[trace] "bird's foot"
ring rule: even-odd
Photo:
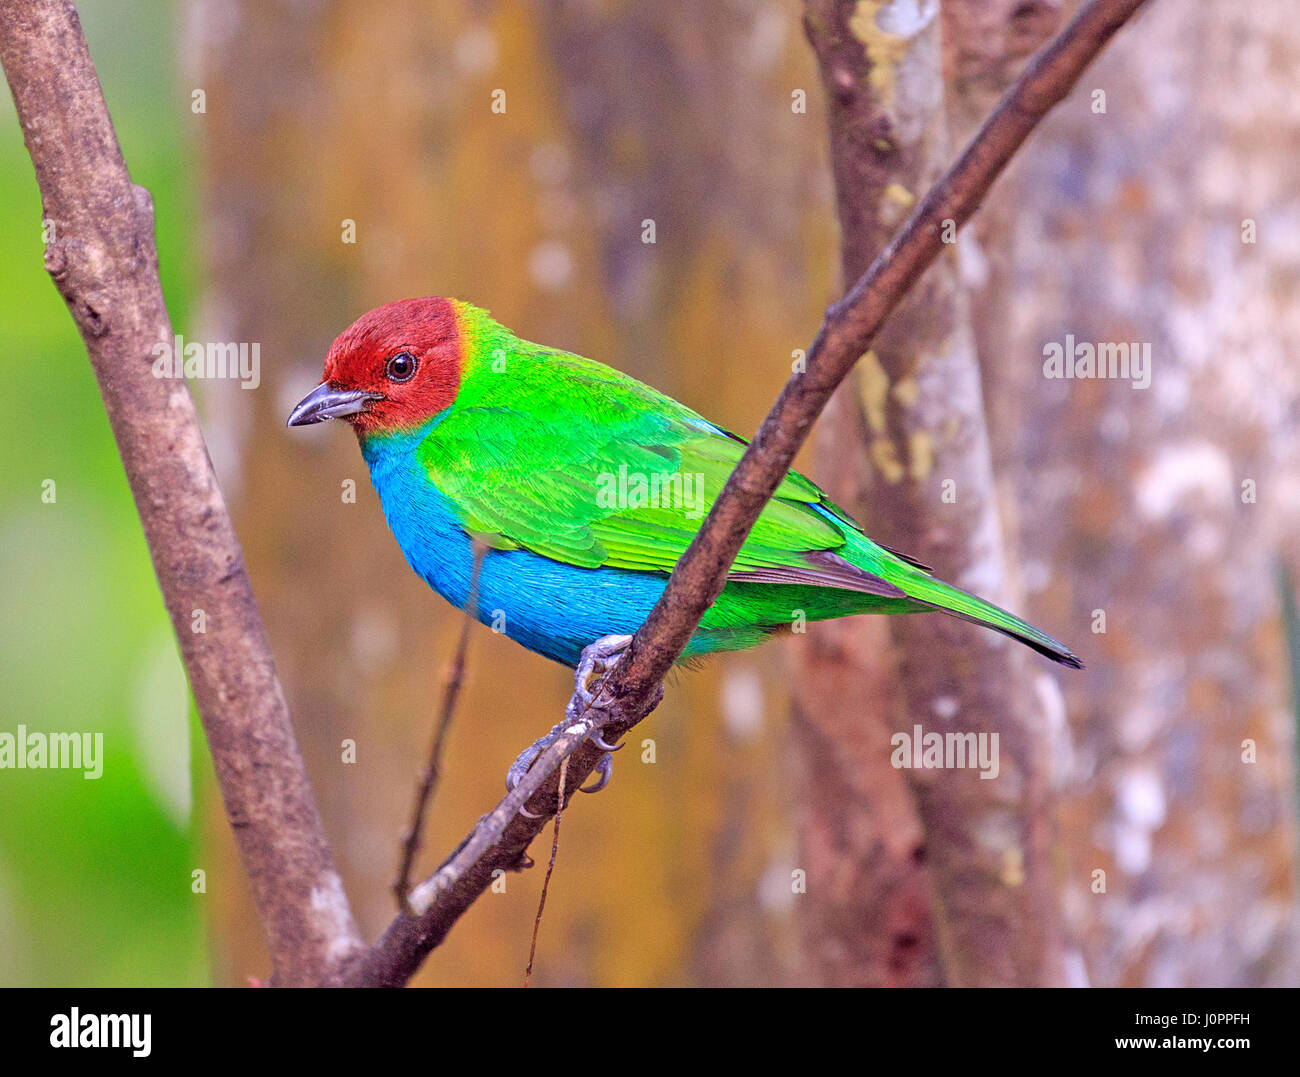
[[[538,739],[518,756],[507,772],[506,785],[508,791],[513,791],[538,759],[560,736],[573,728],[573,723],[566,720],[556,726],[546,735]],[[580,792],[595,793],[605,788],[611,778],[613,762],[611,751],[619,749],[622,745],[607,745],[600,736],[599,730],[592,728],[587,737],[604,752],[596,766],[596,777],[592,782],[579,788]],[[520,812],[530,818],[541,818],[522,806]]]
[[[594,705],[593,687],[605,673],[609,671],[628,647],[632,639],[631,635],[608,635],[598,639],[583,649],[575,675],[575,688],[565,714],[571,719],[575,719]]]
[[[607,743],[602,736],[593,707],[595,699],[593,686],[615,663],[632,639],[631,635],[610,635],[597,640],[584,649],[576,672],[574,693],[566,709],[566,720],[558,724],[546,735],[538,739],[518,756],[507,772],[506,787],[512,792],[539,757],[564,733],[574,728],[575,723],[588,727],[587,738],[604,753],[596,767],[596,776],[593,782],[579,789],[585,793],[596,793],[606,787],[612,775],[612,753],[624,745]],[[531,818],[539,817],[522,807],[521,812]]]

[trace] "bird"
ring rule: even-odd
[[[605,668],[645,619],[747,445],[744,439],[626,373],[581,356],[521,339],[477,306],[454,298],[423,297],[387,303],[363,314],[339,335],[326,355],[322,381],[291,410],[289,427],[342,419],[354,429],[388,525],[411,569],[454,607],[464,609],[473,594],[474,616],[530,650],[584,673]],[[939,579],[921,562],[873,541],[859,524],[804,475],[790,469],[766,505],[730,568],[724,588],[691,637],[680,660],[746,649],[799,624],[866,613],[895,614],[938,611],[996,630],[1066,667],[1083,668],[1079,658],[1057,639],[1001,608]]]

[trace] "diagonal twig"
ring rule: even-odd
[[[667,587],[620,662],[599,684],[588,722],[603,729],[605,738],[621,736],[654,708],[662,694],[662,681],[724,585],[727,571],[767,500],[779,485],[829,397],[864,352],[890,312],[942,250],[945,221],[959,227],[970,218],[999,174],[1047,112],[1067,95],[1085,68],[1146,0],[1091,0],[1054,41],[1042,50],[1008,92],[955,163],[921,201],[899,231],[843,299],[830,308],[807,355],[806,371],[791,378],[737,465],[693,542],[676,566]],[[499,871],[515,869],[545,820],[522,817],[517,809],[545,787],[533,810],[555,802],[556,771],[565,758],[575,787],[591,772],[602,752],[586,740],[587,723],[575,723],[537,760],[520,785],[483,818],[452,856],[411,895],[416,916],[399,916],[366,956],[353,983],[394,986],[403,984]]]

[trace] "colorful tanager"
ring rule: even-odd
[[[291,413],[292,427],[341,418],[352,425],[391,530],[412,569],[449,602],[462,610],[474,590],[476,617],[541,655],[578,668],[587,649],[616,651],[644,621],[745,448],[745,442],[682,404],[622,372],[586,358],[519,339],[480,308],[456,300],[423,297],[390,303],[364,314],[337,338],[326,357],[323,380]],[[791,470],[778,488],[737,555],[723,590],[691,638],[682,658],[747,648],[797,623],[869,613],[900,614],[939,610],[1011,636],[1056,662],[1079,669],[1082,663],[1061,642],[1004,610],[934,577],[925,566],[876,543],[810,480]]]

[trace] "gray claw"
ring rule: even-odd
[[[575,676],[574,694],[566,710],[566,721],[556,726],[546,735],[538,739],[518,756],[507,772],[506,789],[512,792],[523,779],[536,760],[574,721],[581,720],[588,724],[593,724],[593,717],[584,717],[584,712],[593,705],[594,696],[589,684],[605,674],[631,642],[631,635],[610,635],[599,638],[584,648]],[[598,729],[589,734],[590,741],[604,753],[597,766],[595,781],[580,791],[592,793],[600,791],[608,784],[612,774],[612,753],[624,745],[605,742]],[[531,818],[540,817],[521,807],[522,813]]]
[[[609,753],[622,749],[626,745],[622,742],[615,744],[610,744],[605,741],[601,735],[601,731],[597,729],[592,732],[589,737],[590,742],[603,751]]]
[[[516,758],[508,770],[506,778],[506,787],[508,792],[513,790],[523,778],[536,760],[554,740],[558,734],[560,726],[555,728],[547,735],[536,740]]]
[[[596,766],[597,778],[593,784],[579,788],[582,793],[597,793],[607,786],[612,776],[613,761],[611,756],[607,751]]]
[[[591,681],[597,680],[609,669],[630,643],[632,638],[630,635],[610,635],[599,638],[584,648],[575,675],[575,685],[574,696],[581,702],[583,710],[591,706],[594,697],[589,685]]]

